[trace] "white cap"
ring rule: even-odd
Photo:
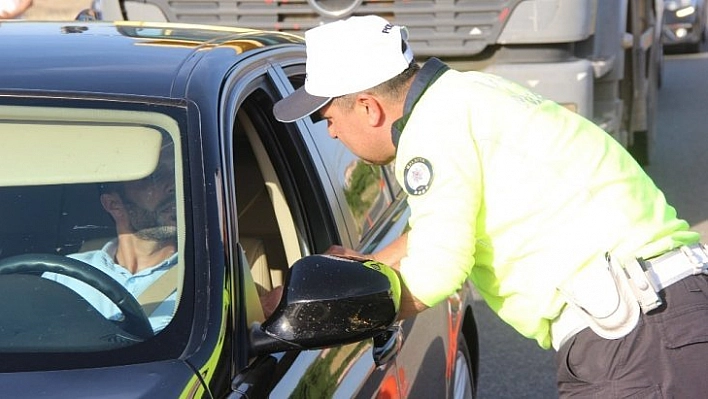
[[[304,86],[274,105],[274,115],[280,122],[292,122],[309,115],[326,105],[332,98],[365,90],[376,86],[396,76],[405,70],[413,60],[413,54],[407,42],[408,37],[407,28],[390,24],[387,20],[377,16],[360,16],[329,23],[306,31],[305,38],[307,55],[306,68],[307,76]]]

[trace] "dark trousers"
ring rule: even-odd
[[[642,398],[674,398],[685,399],[708,398],[708,275],[699,275],[685,278],[664,289],[660,294],[664,303],[661,307],[641,317],[637,326],[630,334],[620,339],[612,340],[603,339],[587,328],[568,340],[556,354],[558,390],[561,398]]]

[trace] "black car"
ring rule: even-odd
[[[478,363],[477,337],[469,283],[447,301],[403,322],[396,322],[400,283],[391,268],[365,259],[345,259],[321,254],[337,243],[369,254],[399,236],[406,227],[409,210],[390,168],[365,164],[327,134],[325,122],[308,119],[288,126],[274,121],[271,105],[303,83],[305,54],[302,39],[287,34],[220,27],[138,23],[13,21],[0,24],[0,322],[0,387],[3,397],[122,398],[337,398],[362,397],[461,398],[474,396]],[[144,268],[135,256],[135,273],[111,266],[125,256],[126,229],[151,232],[155,245],[148,248],[134,244],[145,257],[172,248],[162,264]],[[163,188],[166,199],[148,209],[129,197],[135,184]],[[282,300],[267,318],[261,300],[283,286]],[[156,188],[143,198],[153,201]]]

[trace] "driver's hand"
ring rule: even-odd
[[[267,319],[274,312],[278,305],[282,296],[283,286],[277,286],[267,293],[260,297],[261,304],[263,309],[264,315]]]

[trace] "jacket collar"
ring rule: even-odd
[[[416,75],[406,96],[404,105],[403,116],[397,120],[392,125],[392,138],[394,144],[397,148],[400,137],[415,106],[424,93],[442,74],[451,68],[436,58],[430,58],[424,64]]]

